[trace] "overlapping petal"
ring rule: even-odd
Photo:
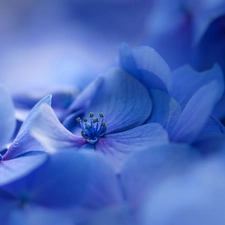
[[[120,49],[120,61],[121,67],[134,76],[139,80],[148,88],[157,88],[161,90],[166,91],[170,88],[171,83],[170,78],[168,75],[171,72],[168,66],[161,56],[153,49],[147,46],[143,46],[132,49],[131,50],[127,44],[121,44]]]
[[[220,84],[216,81],[214,81],[210,83],[206,85],[205,85],[196,92],[189,101],[186,106],[182,112],[180,117],[178,120],[170,137],[172,141],[184,142],[189,143],[193,142],[197,136],[208,120],[217,101],[218,101],[218,97],[221,95]],[[213,89],[213,92],[208,91]]]
[[[55,152],[58,150],[67,149],[76,150],[86,143],[86,140],[80,136],[79,137],[73,134],[64,127],[60,122],[56,116],[52,108],[46,104],[40,108],[39,112],[36,116],[32,125],[31,130],[31,135],[37,139],[46,149],[47,151],[51,152]]]
[[[207,84],[212,83],[210,82],[216,81],[218,85],[216,89],[215,90],[217,94],[217,96],[216,100],[218,101],[221,97],[223,93],[224,89],[223,73],[219,65],[216,64],[212,69],[205,71],[200,73],[194,70],[189,66],[184,66],[176,70],[171,73],[172,81],[172,87],[170,91],[171,96],[174,98],[180,103],[183,108],[194,94],[196,92],[202,87]]]

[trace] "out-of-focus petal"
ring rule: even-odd
[[[1,107],[0,114],[0,127],[1,131],[0,140],[0,149],[2,149],[7,144],[10,142],[10,138],[12,137],[16,124],[16,122],[14,108],[12,100],[9,94],[5,88],[1,84],[0,87],[0,97],[1,95],[0,102],[0,109]]]
[[[48,161],[45,162],[42,166],[25,176],[15,181],[0,187],[0,195],[2,190],[3,191],[8,193],[16,199],[22,204],[27,204],[31,203],[54,209],[65,208],[76,206],[91,207],[102,207],[106,205],[111,205],[121,203],[121,195],[117,181],[116,176],[113,171],[100,155],[92,152],[79,152],[64,151],[50,156]]]
[[[151,124],[147,124],[122,132],[114,134],[107,135],[104,137],[99,139],[96,144],[95,149],[103,154],[111,164],[114,168],[116,172],[120,172],[121,167],[125,159],[127,158],[128,154],[141,149],[145,149],[151,146],[163,144],[168,143],[168,136],[166,130],[164,130],[160,124],[152,123]]]

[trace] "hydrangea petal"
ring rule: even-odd
[[[82,138],[81,136],[79,137],[73,134],[64,127],[60,122],[56,116],[53,110],[50,106],[46,104],[41,107],[33,122],[31,129],[31,135],[35,138],[44,146],[47,151],[52,152],[53,152],[64,149],[64,148],[69,149],[75,150],[77,149],[86,143],[86,139]]]
[[[10,138],[12,137],[16,124],[15,114],[14,110],[14,106],[11,98],[9,94],[5,88],[1,84],[0,87],[0,97],[1,95],[0,102],[0,108],[1,106],[0,115],[0,126],[1,130],[0,145],[1,150],[7,144],[10,142]]]
[[[47,156],[43,153],[39,153],[39,154],[23,156],[16,158],[8,160],[2,160],[0,163],[0,185],[3,185],[7,183],[11,182],[24,176],[39,166],[45,161]]]
[[[121,195],[117,181],[116,176],[113,171],[100,155],[95,153],[86,151],[78,152],[65,151],[63,152],[57,153],[50,156],[48,161],[33,172],[22,178],[6,185],[1,186],[0,190],[5,191],[23,203],[25,198],[27,204],[31,203],[54,209],[66,208],[75,206],[92,207],[98,208],[106,205],[117,204],[121,203]]]
[[[120,61],[121,67],[141,81],[147,88],[158,88],[165,91],[169,90],[170,84],[170,78],[168,75],[170,71],[169,67],[159,54],[153,49],[147,46],[143,46],[132,49],[129,49],[129,46],[126,44],[121,44],[120,49]]]
[[[103,76],[103,82],[99,89],[97,93],[92,100],[90,106],[86,110],[86,117],[89,118],[89,112],[93,112],[96,114],[103,112],[105,117],[105,121],[107,126],[107,133],[112,133],[119,132],[141,125],[149,116],[151,112],[152,104],[147,89],[137,80],[132,76],[128,74],[124,71],[120,69],[113,69],[108,73]]]
[[[39,112],[42,104],[51,104],[51,95],[48,95],[38,102],[33,108],[30,112],[27,118],[22,125],[16,137],[6,153],[3,157],[3,160],[8,160],[16,157],[24,153],[31,151],[36,151],[43,150],[43,147],[34,139],[29,135],[29,131],[34,119]]]
[[[217,81],[214,81],[204,86],[197,91],[190,100],[182,112],[180,117],[178,120],[170,137],[172,141],[184,142],[189,143],[193,142],[206,123],[209,118],[214,106],[218,100],[218,95],[220,95],[220,89],[219,85]],[[213,92],[209,92],[209,90],[213,90]]]
[[[215,80],[218,83],[216,91],[217,93],[217,101],[220,99],[223,93],[224,89],[223,73],[220,67],[216,64],[212,69],[199,73],[194,70],[189,66],[187,65],[180,68],[172,72],[171,75],[173,83],[172,89],[171,89],[170,93],[172,96],[174,98],[180,103],[182,107],[186,107],[185,106],[190,99],[194,94],[196,92],[203,86]]]
[[[124,192],[125,198],[134,208],[139,203],[148,192],[150,192],[159,185],[162,181],[166,179],[173,174],[179,173],[185,170],[192,161],[196,157],[195,150],[189,146],[185,145],[171,144],[166,145],[148,147],[144,150],[136,152],[128,157],[126,162],[125,162],[121,172],[121,184]]]
[[[98,151],[102,153],[112,165],[116,172],[119,172],[124,161],[127,158],[128,154],[138,150],[146,148],[146,146],[150,146],[159,145],[164,143],[168,143],[168,137],[167,132],[163,129],[161,125],[154,123],[150,123],[152,124],[147,124],[122,132],[114,134],[107,135],[103,138],[99,139],[95,146],[96,151]]]
[[[150,116],[146,122],[144,123],[158,123],[162,125],[170,134],[175,124],[181,113],[181,108],[179,104],[172,98],[166,93],[159,90],[153,89],[151,90],[150,91],[150,95],[152,100],[153,106],[152,112]]]

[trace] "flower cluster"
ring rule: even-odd
[[[75,85],[71,92],[64,88],[48,93],[45,97],[41,97],[46,91],[34,98],[29,92],[25,95],[16,95],[4,85],[0,85],[0,125],[1,129],[0,146],[0,224],[7,225],[168,225],[225,225],[225,215],[223,211],[225,204],[225,133],[224,121],[225,114],[223,102],[224,94],[224,65],[225,55],[223,51],[225,44],[224,33],[217,30],[224,28],[225,8],[223,0],[210,5],[210,1],[202,2],[196,8],[191,0],[179,0],[171,1],[161,0],[152,5],[151,14],[148,19],[148,31],[145,36],[150,46],[140,46],[133,48],[125,43],[119,45],[117,66],[108,68],[106,72],[94,77],[90,76],[86,85],[79,89]],[[147,3],[142,1],[143,8]],[[216,44],[214,38],[219,40]],[[80,81],[84,79],[80,76]]]

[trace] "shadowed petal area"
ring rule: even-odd
[[[196,157],[194,148],[186,145],[168,144],[169,145],[154,146],[150,147],[146,150],[139,151],[132,154],[128,157],[121,171],[121,184],[124,192],[125,198],[133,207],[136,207],[145,196],[159,185],[162,181],[166,179],[170,176],[177,173],[182,173]]]
[[[98,154],[86,151],[78,152],[64,151],[50,156],[46,162],[40,167],[31,173],[24,177],[6,185],[0,187],[0,197],[3,191],[7,193],[16,199],[22,204],[28,205],[31,204],[35,204],[53,209],[67,208],[75,206],[94,207],[101,207],[108,205],[119,204],[121,200],[120,192],[116,177],[111,167],[104,161],[103,157]]]
[[[3,185],[12,181],[18,179],[27,174],[39,166],[46,160],[47,156],[45,153],[40,153],[38,154],[23,156],[16,158],[4,161],[4,160],[0,162],[0,185]]]
[[[170,137],[172,141],[184,142],[189,143],[193,142],[206,123],[210,117],[210,115],[215,105],[218,100],[218,95],[220,95],[220,84],[216,81],[214,81],[204,86],[197,91],[190,100],[182,112],[180,117],[178,120]],[[213,89],[213,92],[208,91]]]
[[[105,120],[107,128],[107,133],[114,133],[124,131],[140,125],[148,118],[151,112],[152,106],[151,100],[148,93],[147,89],[137,80],[132,76],[128,74],[124,71],[120,69],[114,69],[109,72],[103,76],[103,82],[98,91],[92,100],[89,108],[86,109],[86,117],[88,117],[90,111],[96,114],[103,112],[105,117]]]
[[[147,46],[143,46],[131,49],[129,47],[127,44],[124,43],[120,45],[120,64],[123,69],[134,76],[144,84],[148,88],[157,88],[161,90],[167,91],[170,87],[170,77],[167,75],[171,72],[168,66],[161,56],[153,49]]]
[[[75,150],[77,149],[86,143],[86,139],[82,138],[82,136],[78,137],[73,134],[64,127],[60,122],[56,116],[53,110],[49,105],[45,104],[40,108],[39,112],[33,122],[31,129],[31,135],[35,138],[45,147],[47,151],[52,152],[53,152],[64,149],[70,149]]]
[[[29,131],[34,119],[39,112],[41,105],[46,104],[51,104],[51,95],[48,95],[45,97],[36,104],[30,112],[27,118],[22,125],[15,139],[4,156],[3,155],[3,160],[8,160],[30,151],[38,151],[43,150],[43,147],[34,139],[30,136]]]
[[[104,137],[99,139],[95,146],[96,151],[98,151],[102,153],[112,165],[116,172],[119,172],[124,161],[127,158],[128,154],[141,149],[146,149],[146,147],[168,143],[168,137],[167,133],[160,124],[153,123],[147,124],[122,132],[114,134],[107,135]]]
[[[0,87],[0,97],[1,95],[0,102],[0,109],[1,107],[0,114],[0,127],[1,131],[0,140],[0,148],[2,149],[5,145],[9,143],[10,139],[12,136],[15,128],[16,122],[14,108],[12,100],[9,94],[5,88],[1,84]]]
[[[218,83],[216,91],[217,93],[217,101],[220,99],[223,93],[224,89],[223,73],[220,67],[216,64],[212,69],[199,73],[187,65],[180,68],[171,73],[173,84],[172,88],[170,92],[173,98],[175,98],[181,105],[183,108],[187,104],[190,99],[199,89],[205,85],[210,83],[214,80]]]
[[[170,134],[175,124],[181,113],[181,108],[179,104],[172,98],[166,93],[159,90],[153,89],[151,90],[150,91],[150,95],[152,100],[153,106],[152,112],[150,116],[146,122],[144,123],[158,123],[162,125],[168,132]]]

